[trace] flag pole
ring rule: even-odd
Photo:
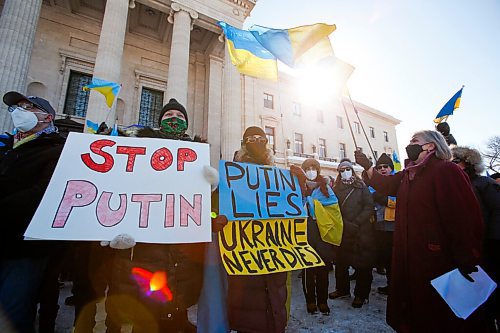
[[[371,152],[375,162],[376,162],[377,158],[374,153],[373,149],[367,135],[363,125],[360,119],[359,114],[353,102],[348,88],[346,87],[349,99],[353,107],[355,113],[359,122],[363,132],[366,139]]]
[[[351,134],[352,137],[355,145],[355,150],[359,149],[354,135],[350,121],[345,105],[343,101],[341,100],[342,105],[345,113]]]

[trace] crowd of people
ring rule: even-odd
[[[304,269],[301,275],[307,313],[330,315],[328,300],[351,297],[350,279],[355,279],[352,307],[360,309],[369,301],[374,269],[387,272],[387,286],[377,288],[379,292],[388,295],[387,322],[396,332],[496,332],[500,318],[498,291],[467,319],[459,319],[431,286],[430,280],[456,268],[470,282],[478,264],[498,283],[500,263],[500,184],[493,177],[482,176],[484,167],[480,153],[475,149],[457,146],[448,124],[439,124],[438,129],[415,132],[406,150],[408,157],[404,169],[397,172],[390,157],[383,153],[372,166],[372,161],[360,151],[355,151],[355,162],[346,158],[339,162],[336,177],[327,176],[316,159],[306,159],[300,166],[291,166],[291,171],[298,179],[307,213],[307,239],[326,265]],[[290,308],[290,272],[253,275],[226,275],[218,257],[217,233],[229,222],[223,214],[212,216],[213,241],[209,243],[167,244],[136,243],[133,237],[122,234],[107,242],[72,242],[24,240],[23,235],[45,192],[65,142],[54,124],[55,111],[46,99],[8,91],[3,97],[16,129],[15,134],[0,135],[0,207],[5,221],[1,223],[0,282],[0,332],[35,333],[35,317],[39,308],[39,333],[54,332],[58,309],[57,300],[61,274],[70,275],[73,282],[74,332],[92,332],[95,325],[96,303],[105,298],[107,332],[120,332],[123,323],[131,325],[133,332],[225,332],[233,330],[243,333],[285,332]],[[185,107],[172,98],[161,110],[157,129],[143,128],[118,132],[122,136],[203,142],[202,138],[188,136],[188,116]],[[253,125],[244,131],[240,148],[234,155],[235,162],[274,166],[274,158],[264,131]],[[161,302],[140,292],[129,274],[138,267],[149,272],[164,272],[174,297]],[[342,221],[341,243],[326,239],[319,227],[320,222],[314,208],[314,199],[325,206],[337,207]],[[215,190],[212,195],[212,212],[218,212],[217,171],[209,168],[203,172]],[[198,303],[198,328],[187,319],[187,308]],[[333,265],[336,288],[330,288],[328,275]],[[356,163],[364,169],[361,176],[354,171]],[[101,134],[110,133],[109,129],[101,127]]]

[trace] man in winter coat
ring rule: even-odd
[[[467,177],[457,165],[451,162],[451,152],[442,135],[434,131],[424,130],[414,134],[406,149],[409,159],[405,169],[397,174],[384,176],[374,171],[368,158],[360,151],[355,152],[356,162],[365,169],[364,179],[380,193],[397,197],[396,217],[391,278],[387,309],[387,323],[398,332],[485,332],[485,323],[481,319],[481,311],[478,310],[466,320],[458,318],[430,284],[431,280],[456,268],[468,279],[480,260],[480,255],[483,226],[479,206]]]
[[[499,285],[500,283],[500,184],[496,183],[492,178],[480,175],[484,170],[484,166],[480,152],[474,148],[460,147],[452,147],[453,162],[463,169],[470,179],[472,183],[474,191],[479,202],[486,230],[483,249],[483,254],[485,265],[485,269],[492,279]],[[500,302],[497,288],[489,299],[488,308],[488,313],[491,320],[496,320],[498,326],[500,323]]]
[[[258,275],[228,275],[228,315],[230,328],[239,332],[252,333],[277,333],[285,331],[287,316],[286,311],[287,289],[286,285],[287,277],[287,272]],[[252,126],[245,130],[240,150],[235,153],[234,161],[263,165],[274,165],[273,151],[267,148],[267,137],[261,128]]]
[[[395,214],[396,198],[383,195],[378,192],[374,192],[373,196],[375,204],[376,215],[375,232],[377,247],[377,255],[378,257],[377,264],[386,269],[387,286],[382,287],[378,287],[378,292],[387,295],[390,281],[391,262]],[[381,175],[388,175],[392,173],[394,169],[394,164],[390,157],[383,152],[376,163],[375,168]]]
[[[197,303],[203,281],[204,243],[164,244],[136,243],[129,235],[118,235],[109,245],[117,249],[114,260],[114,270],[111,285],[111,305],[117,312],[127,316],[124,320],[133,321],[133,333],[142,332],[195,332],[197,328],[188,321],[187,314],[187,308]],[[143,128],[133,132],[128,132],[124,135],[138,137],[161,138],[166,139],[203,142],[197,135],[193,140],[186,132],[188,125],[188,117],[185,108],[174,99],[170,99],[169,103],[164,106],[160,113],[158,124],[161,129]],[[166,283],[172,293],[172,300],[162,301],[143,293],[131,273],[134,268],[148,271],[152,273],[159,272],[166,272]],[[206,166],[203,170],[208,181],[211,175],[206,174],[213,172],[213,168]],[[218,182],[218,175],[215,169],[216,177],[212,177]],[[133,297],[122,297],[128,295]]]
[[[33,96],[26,96],[12,91],[3,95],[3,100],[8,106],[17,134],[4,136],[2,141],[3,145],[0,154],[0,210],[2,214],[0,250],[0,309],[3,313],[0,317],[0,331],[5,332],[11,331],[23,333],[34,331],[37,297],[47,263],[55,248],[55,242],[27,240],[23,240],[23,235],[43,197],[64,145],[64,139],[58,134],[53,122],[55,115],[55,111],[47,100]]]

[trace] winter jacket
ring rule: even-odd
[[[249,333],[265,333],[284,332],[286,326],[287,316],[286,311],[287,289],[286,285],[287,277],[287,272],[281,272],[277,273],[256,275],[228,275],[228,313],[230,328],[237,331]],[[244,147],[235,153],[235,161],[239,162],[259,164],[251,157],[246,149]],[[269,149],[262,164],[269,165],[273,165],[273,154]]]
[[[182,316],[187,308],[197,303],[202,286],[205,243],[169,244],[138,243],[132,249],[124,250],[116,250],[114,261],[115,265],[112,280],[116,293],[122,293],[135,295],[152,310],[157,311],[157,319],[175,320],[176,317]],[[167,284],[172,292],[173,298],[171,302],[161,303],[152,300],[143,294],[131,273],[133,267],[143,268],[151,272],[164,271],[167,275]],[[121,135],[136,137],[146,137],[176,139],[187,141],[193,141],[188,135],[178,138],[167,136],[162,132],[149,128],[144,128],[137,131],[120,132]]]
[[[385,218],[386,208],[389,207],[389,197],[382,195],[378,192],[373,193],[374,204],[375,202],[376,218],[375,229],[379,231],[383,231],[394,232],[394,224],[395,224],[394,220],[388,222]],[[390,208],[393,209],[395,208]]]
[[[337,260],[348,263],[355,268],[373,268],[375,248],[375,241],[373,229],[370,220],[374,213],[374,207],[372,195],[366,185],[361,180],[356,180],[352,185],[346,185],[339,181],[334,185],[334,191],[339,203],[343,221],[344,228],[343,229],[342,242],[337,252]]]
[[[500,240],[500,184],[497,184],[492,178],[484,176],[477,176],[471,179],[471,180],[475,193],[480,205],[485,226],[485,238],[488,239]]]
[[[480,261],[480,253],[483,228],[479,206],[473,192],[467,175],[454,163],[436,158],[432,152],[420,164],[409,166],[397,174],[384,176],[376,172],[367,182],[382,194],[397,196],[395,232],[394,232],[391,276],[387,310],[387,322],[395,331],[408,332],[484,332],[484,325],[479,319],[481,310],[477,310],[466,320],[458,318],[430,284],[431,280],[460,266],[477,265]]]
[[[47,255],[53,250],[55,242],[43,241],[24,241],[23,236],[45,192],[63,148],[65,140],[57,133],[42,134],[37,138],[21,145],[15,149],[9,149],[0,156],[0,210],[2,214],[2,221],[0,225],[0,258],[11,258],[34,257]]]

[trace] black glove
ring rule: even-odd
[[[369,170],[372,164],[372,163],[365,154],[358,150],[357,149],[354,153],[355,157],[355,162],[360,165],[365,169],[363,170]]]
[[[463,265],[458,267],[459,272],[461,273],[464,278],[471,282],[475,282],[474,281],[470,275],[473,272],[477,272],[478,270],[478,268],[474,266],[470,265]]]

